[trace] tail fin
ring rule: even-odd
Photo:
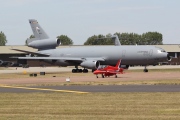
[[[115,67],[118,68],[119,73],[123,74],[124,72],[123,73],[124,69],[125,68],[121,68],[121,60],[118,60],[118,61]]]
[[[29,22],[32,29],[33,33],[35,37],[35,39],[41,40],[42,39],[48,39],[49,37],[48,36],[39,24],[37,20],[33,19],[29,19]]]
[[[113,35],[111,38],[113,39],[115,47],[116,46],[120,46],[121,44],[117,35]]]
[[[97,40],[110,38],[113,40],[115,46],[121,46],[120,40],[119,39],[117,35],[114,35],[110,37],[98,38],[97,39]]]
[[[51,40],[42,28],[38,23],[37,20],[33,19],[30,19],[29,22],[33,32],[35,38],[29,39],[27,41],[29,47],[32,47],[38,49],[39,51],[41,50],[54,49],[58,46],[60,45],[60,39],[52,39],[51,37]]]
[[[121,60],[118,60],[118,61],[115,67],[118,68],[119,68],[121,64]]]

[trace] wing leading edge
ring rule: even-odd
[[[16,49],[10,49],[13,50],[26,53],[31,54],[32,54],[36,55],[47,56],[48,58],[49,54],[43,54],[45,53],[41,54],[43,53],[32,52],[24,50]]]
[[[103,58],[86,58],[72,57],[14,57],[12,58],[23,59],[29,60],[27,59],[32,60],[58,60],[73,61],[79,61],[94,60],[101,61],[105,61],[105,59]]]

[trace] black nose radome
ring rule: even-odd
[[[171,61],[171,57],[168,53],[167,55],[167,60],[170,61]]]

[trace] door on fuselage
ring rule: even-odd
[[[122,59],[124,59],[125,58],[126,50],[123,50],[122,53]]]

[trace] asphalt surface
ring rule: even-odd
[[[180,85],[96,85],[94,86],[45,86],[41,87],[37,86],[33,87],[26,87],[8,86],[0,86],[0,93],[24,93],[41,92],[55,92],[72,93],[83,93],[100,92],[180,92]]]

